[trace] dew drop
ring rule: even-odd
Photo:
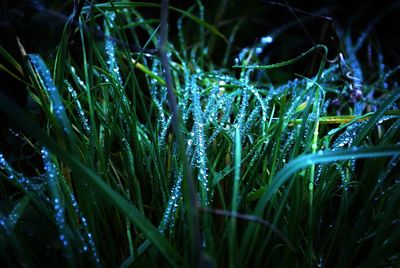
[[[261,43],[265,44],[269,44],[273,42],[273,37],[269,36],[266,36],[261,38]]]

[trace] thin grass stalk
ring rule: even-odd
[[[200,257],[201,247],[199,225],[199,217],[197,208],[196,193],[193,182],[189,163],[187,163],[185,144],[181,131],[182,119],[177,106],[176,97],[174,93],[173,86],[172,77],[170,69],[167,51],[168,33],[168,14],[169,0],[162,0],[161,13],[160,40],[159,47],[161,64],[164,71],[164,77],[168,92],[169,107],[173,118],[173,128],[176,141],[178,146],[179,156],[183,164],[184,198],[187,207],[186,208],[191,234],[191,254],[194,265],[199,266],[200,264]]]

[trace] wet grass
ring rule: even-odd
[[[398,168],[400,132],[399,87],[395,77],[398,68],[389,69],[381,62],[374,63],[374,71],[363,69],[356,53],[366,42],[364,34],[353,47],[350,36],[343,36],[343,49],[335,61],[327,61],[328,49],[325,45],[316,45],[298,56],[275,63],[268,62],[268,48],[280,35],[255,36],[259,40],[236,55],[231,49],[240,24],[224,34],[204,20],[204,9],[200,1],[187,11],[169,6],[169,11],[180,15],[176,28],[176,40],[167,40],[167,9],[165,5],[141,2],[112,2],[78,7],[68,20],[54,57],[45,59],[20,47],[24,61],[20,63],[1,47],[2,70],[25,84],[31,101],[40,112],[36,113],[18,106],[2,93],[0,109],[19,127],[9,131],[34,152],[28,161],[18,162],[9,159],[6,151],[0,154],[1,203],[0,231],[1,261],[10,266],[41,266],[47,263],[59,266],[103,266],[140,267],[144,266],[315,267],[394,267],[399,265],[400,229],[400,172]],[[319,58],[318,68],[311,77],[300,76],[293,80],[272,83],[268,72],[296,64],[309,65],[314,54]],[[207,53],[214,42],[226,43],[226,51],[217,51],[223,59],[214,63]],[[143,8],[162,9],[161,17],[144,18],[141,14]],[[72,39],[79,49],[71,50]]]

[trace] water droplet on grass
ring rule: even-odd
[[[273,37],[269,36],[266,36],[261,38],[261,43],[265,44],[269,44],[273,42]]]

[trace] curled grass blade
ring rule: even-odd
[[[319,151],[318,153],[301,156],[292,161],[276,174],[270,185],[259,189],[249,195],[249,200],[260,199],[257,206],[257,212],[264,208],[267,203],[283,184],[287,182],[296,172],[306,167],[314,164],[356,159],[361,158],[375,158],[392,156],[400,154],[400,145],[391,146],[387,145],[385,146],[358,148],[355,147],[339,151],[324,151],[326,152]]]

